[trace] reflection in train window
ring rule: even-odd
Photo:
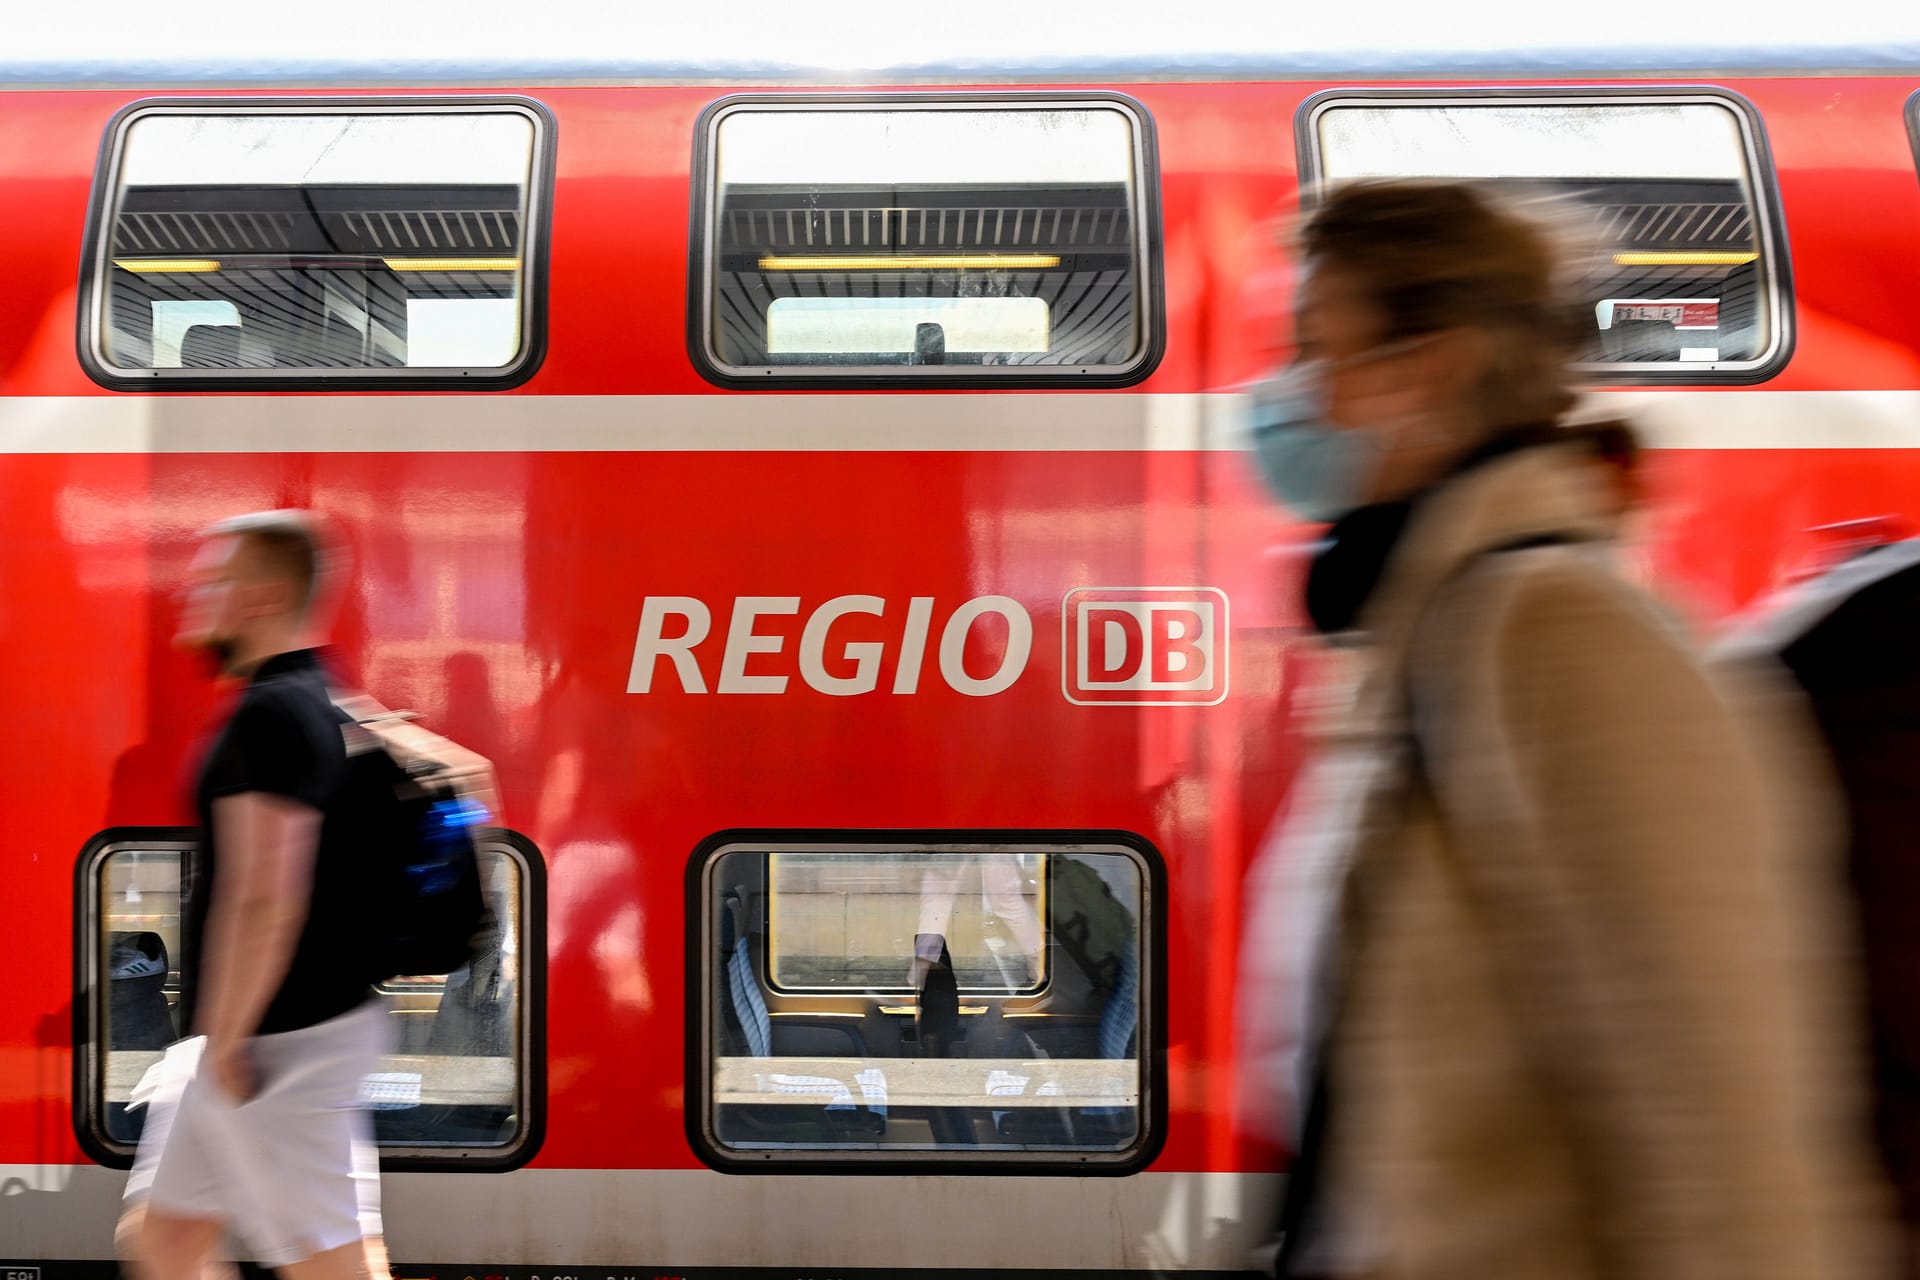
[[[529,981],[526,936],[536,867],[530,849],[505,836],[481,844],[481,865],[493,924],[469,965],[454,974],[409,976],[379,986],[392,1016],[392,1052],[364,1083],[363,1095],[373,1113],[376,1138],[388,1155],[483,1157],[463,1164],[481,1168],[525,1145],[530,1132],[530,1028],[539,982],[537,969]],[[91,1144],[114,1156],[132,1151],[144,1124],[144,1109],[132,1099],[140,1079],[186,1029],[178,1025],[183,859],[191,857],[191,839],[138,839],[99,844],[82,861],[88,970],[89,1074],[86,1084]]]
[[[903,379],[1087,375],[1108,380],[1144,376],[1152,348],[1150,150],[1144,113],[1119,99],[1045,103],[1030,100],[884,98],[865,102],[736,100],[713,111],[703,137],[704,286],[700,291],[704,360],[718,376],[885,374]]]
[[[771,983],[784,990],[914,991],[926,966],[939,960],[937,948],[946,947],[949,965],[959,990],[1015,993],[1035,989],[1045,978],[1046,855],[1038,853],[830,852],[779,853],[771,858],[768,903],[768,952]]]
[[[1156,855],[1134,836],[1048,840],[902,839],[879,833],[824,839],[791,833],[718,837],[696,855],[698,967],[689,1011],[704,1067],[693,1076],[690,1130],[705,1159],[725,1169],[757,1169],[853,1161],[956,1168],[1011,1162],[1040,1167],[1136,1166],[1149,1152],[1154,1104]]]
[[[1471,178],[1569,211],[1585,238],[1575,280],[1594,323],[1582,364],[1627,379],[1753,381],[1777,371],[1789,348],[1790,302],[1784,248],[1759,121],[1729,98],[1699,94],[1595,97],[1433,96],[1373,91],[1329,94],[1308,106],[1303,146],[1322,185],[1367,178],[1426,176]]]
[[[315,377],[393,380],[437,374],[500,380],[529,365],[533,251],[542,201],[538,186],[543,135],[538,114],[522,105],[477,102],[456,107],[146,106],[128,113],[114,135],[92,249],[94,325],[88,355],[109,381]]]

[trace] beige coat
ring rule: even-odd
[[[1474,553],[1544,532],[1607,535],[1594,469],[1565,447],[1512,454],[1459,478],[1421,506],[1362,620],[1371,640],[1351,712],[1334,748],[1379,762],[1353,823],[1339,937],[1351,964],[1352,994],[1340,1035],[1331,1184],[1368,1277],[1399,1280],[1808,1280],[1876,1275],[1875,1196],[1861,1151],[1847,962],[1828,857],[1833,841],[1818,772],[1783,703],[1730,673],[1708,673],[1660,609],[1618,579],[1602,546],[1550,546],[1476,559]],[[1411,723],[1427,782],[1394,762]]]

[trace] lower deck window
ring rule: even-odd
[[[907,1162],[945,1168],[996,1163],[1139,1166],[1150,1152],[1155,1085],[1154,860],[1150,847],[1134,838],[1079,841],[824,839],[797,836],[715,843],[697,857],[699,966],[689,979],[699,1057],[689,1129],[708,1161],[732,1169],[830,1162]]]
[[[501,835],[483,842],[479,857],[494,925],[468,966],[452,974],[407,976],[378,988],[390,1011],[392,1052],[363,1083],[362,1097],[373,1113],[375,1136],[386,1156],[458,1159],[464,1168],[522,1162],[531,1152],[531,1108],[539,1097],[530,1080],[537,1059],[532,1032],[541,966],[529,945],[528,927],[538,919],[538,857],[517,838]],[[179,1025],[183,865],[192,848],[190,838],[98,841],[82,859],[82,988],[89,1033],[80,1059],[83,1137],[101,1158],[123,1163],[138,1144],[146,1113],[132,1098],[143,1076],[187,1029]]]

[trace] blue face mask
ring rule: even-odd
[[[1254,396],[1251,444],[1258,466],[1271,492],[1294,513],[1312,522],[1330,522],[1362,505],[1379,462],[1380,445],[1373,431],[1341,428],[1327,418],[1322,368],[1315,365],[1290,366]]]

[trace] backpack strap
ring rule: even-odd
[[[1447,580],[1450,584],[1487,557],[1550,546],[1589,544],[1599,540],[1591,536],[1558,530],[1520,536],[1476,551],[1460,564]]]
[[[408,721],[418,719],[418,714],[410,710],[397,710],[389,709],[366,693],[348,690],[329,683],[328,688],[329,698],[335,706],[359,724],[366,725],[388,721]]]
[[[1477,549],[1466,556],[1446,573],[1421,605],[1408,636],[1417,638],[1425,621],[1446,598],[1450,590],[1489,560],[1514,553],[1557,546],[1574,546],[1592,544],[1600,539],[1566,531],[1545,531],[1518,537]],[[1408,713],[1407,722],[1411,720],[1411,691],[1405,686],[1406,664],[1402,662],[1402,709]]]
[[[329,685],[329,697],[351,724],[343,726],[350,756],[377,747],[384,750],[413,778],[447,785],[480,805],[490,817],[499,813],[497,781],[490,760],[420,725],[415,711],[389,709],[368,695]]]
[[[1434,794],[1433,783],[1415,725],[1411,672],[1403,665],[1400,675],[1401,737],[1405,770],[1403,800],[1410,807],[1421,793]],[[1454,567],[1433,595],[1439,597],[1490,558],[1512,553],[1555,546],[1576,546],[1594,543],[1600,539],[1561,531],[1550,531],[1517,538],[1480,549]],[[1429,599],[1415,625],[1416,631],[1426,615],[1436,607],[1436,599]]]

